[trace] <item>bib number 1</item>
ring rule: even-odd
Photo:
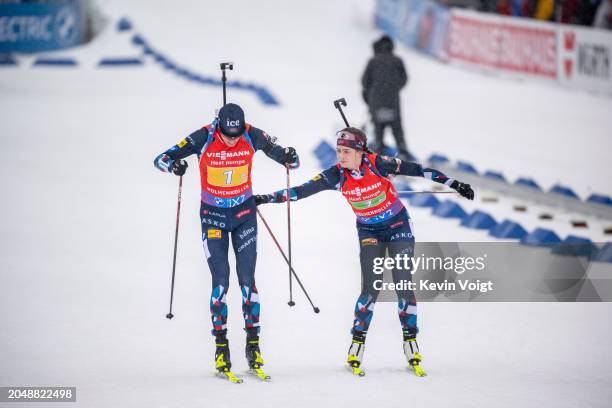
[[[218,187],[236,187],[245,183],[248,182],[248,175],[249,169],[247,164],[242,166],[232,167],[207,167],[207,181],[210,185]]]
[[[232,183],[232,177],[233,171],[232,170],[228,170],[223,172],[224,176],[225,174],[226,179],[226,183],[227,185],[231,185]]]

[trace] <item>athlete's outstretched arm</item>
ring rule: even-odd
[[[457,191],[462,196],[471,200],[474,198],[474,193],[469,184],[464,183],[447,176],[440,171],[432,168],[422,167],[422,165],[414,162],[403,161],[398,158],[382,156],[376,156],[376,167],[384,177],[390,174],[411,176],[418,177],[423,177],[438,183],[447,185]]]
[[[199,154],[207,139],[208,135],[208,129],[205,127],[194,132],[164,152],[158,155],[154,160],[154,166],[164,172],[171,172],[174,165],[183,159],[193,154]]]
[[[287,164],[290,168],[295,169],[299,167],[299,158],[294,148],[292,147],[283,148],[282,146],[276,144],[274,139],[264,131],[253,126],[251,126],[248,132],[251,138],[255,150],[261,150],[269,157],[280,164],[284,165]]]
[[[329,190],[337,190],[340,179],[340,174],[338,169],[335,165],[320,173],[304,184],[291,188],[289,193],[291,201],[296,201],[310,196],[322,191]],[[281,203],[286,202],[287,196],[287,189],[282,189],[271,194],[261,195],[256,195],[255,200],[256,204],[273,203]]]

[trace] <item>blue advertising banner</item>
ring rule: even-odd
[[[376,11],[376,23],[378,27],[407,46],[417,49],[439,59],[446,59],[444,49],[450,17],[449,9],[430,0],[378,0]]]
[[[0,52],[32,52],[61,49],[76,45],[84,41],[86,32],[86,21],[83,10],[79,2],[72,1],[53,3],[46,3],[0,4]]]

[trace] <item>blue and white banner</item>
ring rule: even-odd
[[[390,35],[410,47],[417,49],[437,58],[446,59],[445,44],[450,13],[449,9],[430,0],[378,0],[376,12],[376,25]]]
[[[67,48],[83,42],[86,34],[86,21],[83,8],[78,1],[66,1],[55,3],[44,3],[0,4],[0,52],[34,52]]]

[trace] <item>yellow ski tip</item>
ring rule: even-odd
[[[419,365],[415,365],[411,367],[414,369],[415,375],[419,377],[423,377],[427,376],[427,374]]]
[[[263,381],[267,381],[271,380],[271,376],[265,374],[265,372],[260,368],[253,368],[249,370],[249,373],[257,377],[261,380]]]
[[[347,370],[353,374],[354,375],[362,377],[365,376],[366,373],[357,366],[355,365],[347,364],[346,366]]]
[[[219,378],[226,379],[232,383],[237,384],[243,383],[243,379],[238,377],[231,371],[229,369],[225,368],[224,370],[218,370],[216,374]]]

